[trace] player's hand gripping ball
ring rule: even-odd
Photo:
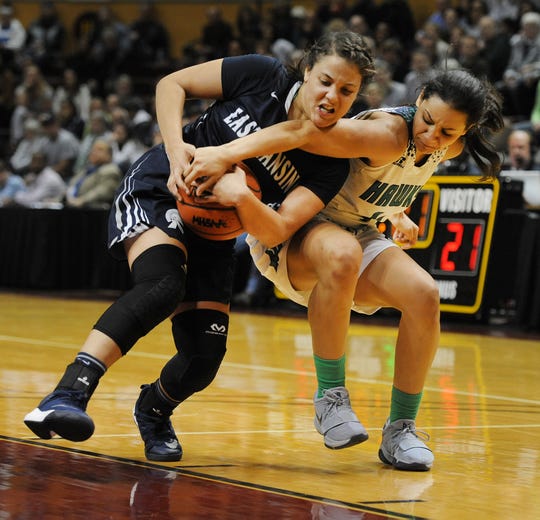
[[[235,208],[231,206],[224,206],[218,203],[206,203],[197,201],[194,197],[194,191],[188,195],[182,192],[181,196],[182,200],[177,201],[177,208],[184,224],[196,234],[201,237],[212,240],[226,240],[234,238],[243,233],[243,228]],[[242,163],[237,165],[245,172],[247,185],[260,201],[261,198],[261,192],[259,184],[255,176],[245,164]]]

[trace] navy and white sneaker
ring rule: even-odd
[[[164,462],[171,462],[180,461],[183,453],[182,448],[176,436],[170,418],[171,414],[165,414],[158,410],[153,409],[152,413],[145,413],[140,409],[140,405],[146,393],[151,390],[151,385],[142,385],[140,395],[135,405],[133,413],[134,419],[145,445],[145,455],[148,460]]]
[[[92,436],[95,428],[92,420],[85,411],[87,404],[87,397],[83,391],[64,389],[57,389],[43,399],[37,407],[25,416],[24,422],[29,429],[39,437],[43,439],[50,439],[56,435],[68,440],[78,442],[86,440]]]

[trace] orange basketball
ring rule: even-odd
[[[182,200],[177,202],[177,208],[184,224],[196,234],[201,237],[212,240],[226,240],[234,238],[240,235],[243,231],[242,225],[234,207],[230,207],[215,203],[200,203],[196,201],[189,195],[182,193]],[[259,200],[261,199],[261,192],[259,184],[255,176],[244,163],[237,165],[243,169],[246,175],[246,183]]]

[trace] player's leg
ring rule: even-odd
[[[317,222],[304,227],[292,240],[288,250],[287,266],[291,283],[296,290],[311,291],[308,307],[308,317],[311,329],[315,365],[318,383],[318,388],[315,397],[315,427],[324,437],[327,448],[338,449],[354,445],[364,441],[368,438],[367,432],[351,409],[349,394],[345,387],[345,353],[352,301],[362,258],[362,250],[356,238],[348,232],[328,222]]]
[[[435,282],[431,276],[399,248],[394,247],[385,250],[372,261],[360,277],[356,288],[355,304],[398,308],[401,313],[395,356],[395,366],[390,415],[383,431],[383,442],[379,452],[381,460],[400,469],[417,470],[427,470],[432,466],[433,455],[418,436],[415,427],[415,422],[421,400],[425,380],[439,342],[440,329],[439,292]]]
[[[157,228],[152,228],[125,244],[132,274],[133,286],[106,310],[97,321],[73,363],[68,365],[63,376],[54,391],[43,399],[36,409],[25,416],[24,423],[39,437],[47,439],[56,434],[71,441],[82,441],[90,437],[94,430],[94,423],[86,412],[88,402],[108,367],[129,351],[139,338],[143,336],[172,313],[182,298],[185,287],[185,253],[182,245]]]
[[[185,301],[181,303],[172,319],[172,332],[177,352],[166,364],[155,382],[141,387],[142,391],[135,406],[134,416],[145,445],[145,454],[148,459],[160,461],[178,461],[182,456],[182,450],[171,423],[170,418],[175,408],[194,393],[203,390],[214,380],[225,354],[229,320],[229,302],[232,291],[234,259],[233,254],[233,243],[202,241],[194,237],[190,242],[190,264]]]

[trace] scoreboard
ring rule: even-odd
[[[420,227],[418,241],[414,248],[407,250],[411,257],[432,275],[439,287],[442,311],[457,313],[475,314],[481,307],[486,277],[500,187],[498,180],[480,181],[478,176],[433,176],[420,192],[408,212],[409,217]]]

